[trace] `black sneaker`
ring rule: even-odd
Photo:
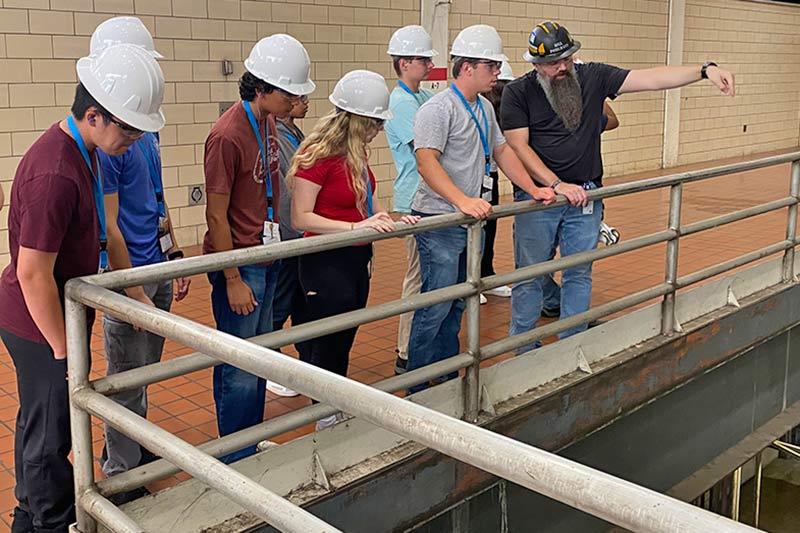
[[[593,328],[601,325],[605,323],[605,321],[600,319],[595,319],[597,320],[592,321],[587,324],[587,328]]]
[[[121,493],[115,494],[107,498],[111,501],[111,502],[118,506],[120,506],[150,494],[150,491],[144,487],[140,487],[135,489]]]
[[[398,375],[403,374],[407,372],[407,359],[404,359],[398,356],[395,362],[395,374]]]
[[[545,308],[543,307],[541,312],[541,316],[545,318],[556,318],[560,317],[560,307],[558,308]]]
[[[13,518],[10,531],[13,533],[33,533],[34,529],[31,515],[18,507],[15,508],[12,514]]]

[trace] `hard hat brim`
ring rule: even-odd
[[[458,57],[470,59],[480,59],[494,61],[509,61],[509,59],[504,53],[498,54],[472,54],[468,55],[462,54],[451,54],[451,58]]]
[[[370,118],[385,120],[389,120],[393,118],[393,112],[388,108],[381,112],[371,112],[362,110],[358,110],[352,107],[344,105],[334,99],[333,95],[329,95],[328,100],[337,108],[349,113]]]
[[[76,68],[79,80],[94,99],[100,105],[107,111],[125,123],[137,129],[148,132],[156,132],[162,129],[165,124],[165,118],[161,108],[157,113],[149,114],[137,113],[124,108],[115,101],[102,89],[97,81],[91,74],[91,61],[87,58],[81,58],[77,63]]]
[[[297,96],[302,96],[310,94],[316,89],[316,84],[309,78],[307,82],[297,84],[295,83],[285,83],[280,81],[274,80],[255,69],[252,61],[248,57],[244,62],[246,70],[264,82]]]
[[[148,51],[154,58],[159,59],[163,59],[164,57],[162,54],[157,51],[158,50],[152,49],[154,50],[148,50]]]
[[[525,51],[522,57],[527,62],[535,64],[540,64],[559,60],[574,54],[581,48],[581,44],[579,41],[575,40],[570,48],[557,54],[542,56],[533,56],[529,51]]]
[[[435,49],[431,49],[431,50],[423,52],[413,54],[399,53],[394,53],[390,50],[387,50],[386,54],[390,56],[401,57],[401,58],[406,57],[429,57],[427,58],[438,56],[439,52]]]

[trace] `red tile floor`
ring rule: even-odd
[[[217,437],[214,405],[211,388],[211,373],[210,369],[149,386],[150,408],[147,418],[191,443],[197,444]],[[682,222],[689,223],[780,198],[788,194],[789,164],[760,170],[750,171],[685,186]],[[787,214],[781,210],[680,239],[679,276],[695,271],[784,239]],[[594,266],[593,304],[597,305],[650,287],[663,281],[665,244],[598,261]],[[14,366],[0,343],[0,530],[7,531],[11,520],[9,515],[16,503],[13,492],[14,482],[13,433],[17,402]],[[623,240],[666,229],[670,191],[663,189],[609,199],[606,203],[606,222],[620,229]],[[349,376],[359,382],[372,383],[392,375],[397,326],[397,317],[361,326],[352,353]],[[374,305],[398,298],[406,264],[402,241],[393,239],[376,243],[374,273],[369,304]],[[194,276],[189,297],[172,308],[175,313],[212,326],[208,284],[204,276]],[[488,305],[482,306],[482,342],[490,342],[507,336],[510,311],[510,300],[490,297]],[[512,219],[506,218],[499,222],[495,264],[496,272],[505,272],[513,268],[512,241]],[[272,418],[309,404],[305,397],[286,399],[269,394],[266,407],[267,418]],[[102,339],[97,321],[95,325],[91,344],[93,352],[92,378],[103,376],[106,367],[102,352]],[[608,180],[609,185],[702,167],[695,166],[645,173]],[[193,351],[167,340],[163,359],[173,358]],[[103,427],[94,421],[94,452],[98,457],[103,444]],[[313,424],[273,439],[284,443],[313,430]],[[179,475],[149,487],[154,490],[173,484],[187,475]],[[713,166],[731,161],[702,165]]]

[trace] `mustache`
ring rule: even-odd
[[[575,74],[574,66],[560,76],[549,79],[543,76],[537,76],[536,78],[545,93],[548,101],[564,124],[568,131],[573,132],[577,130],[581,122],[583,102],[580,82]]]

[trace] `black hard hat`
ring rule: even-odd
[[[529,37],[528,50],[523,55],[523,60],[536,64],[554,61],[570,56],[579,50],[581,46],[580,42],[574,40],[566,28],[553,21],[545,21],[540,23],[534,28]]]

